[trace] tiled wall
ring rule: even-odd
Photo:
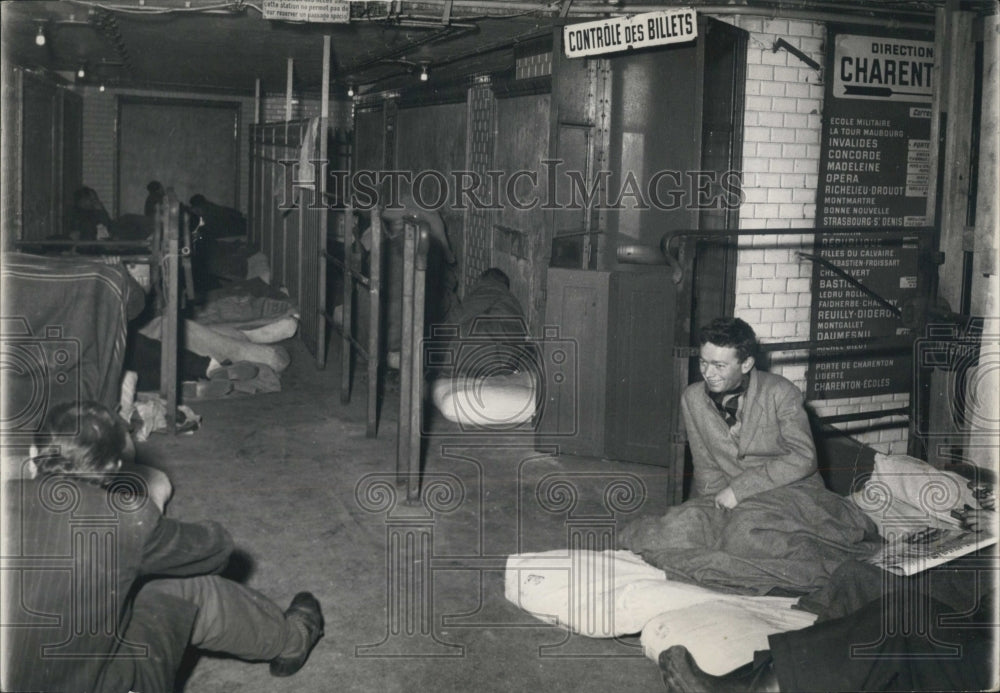
[[[515,63],[515,75],[516,79],[524,79],[549,75],[552,73],[552,56],[551,52],[518,58]]]
[[[822,70],[816,70],[785,50],[772,51],[776,39],[783,38],[822,66],[824,62],[825,25],[813,22],[728,16],[720,18],[749,32],[744,143],[744,201],[739,222],[742,229],[810,228],[814,226],[824,91]],[[736,315],[754,326],[763,342],[797,341],[809,338],[812,264],[796,257],[797,250],[812,252],[812,234],[786,234],[743,237],[737,266]],[[907,395],[899,394],[812,402],[816,414],[825,415],[905,407]],[[857,431],[866,423],[840,425],[857,439],[886,452],[905,452],[907,432],[905,427],[866,432]],[[771,371],[781,373],[805,391],[807,365],[804,352],[780,352],[773,354]]]
[[[286,97],[284,93],[265,93],[261,99],[261,109],[263,117],[263,122],[279,122],[285,120],[286,108]],[[292,120],[311,118],[320,116],[321,111],[321,99],[317,96],[294,97],[292,105]],[[331,98],[329,105],[329,116],[332,128],[350,129],[351,125],[350,101]]]

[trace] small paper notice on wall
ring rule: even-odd
[[[264,0],[262,10],[263,18],[269,20],[324,23],[350,23],[350,3],[346,0]]]

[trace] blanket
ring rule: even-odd
[[[520,303],[503,281],[484,275],[472,287],[460,304],[455,305],[448,311],[443,326],[436,327],[436,336],[447,335],[446,339],[450,339],[453,355],[446,367],[439,370],[446,375],[456,374],[482,376],[530,370],[534,364],[534,349],[528,338],[528,329]]]
[[[42,257],[11,253],[3,255],[2,268],[3,300],[2,306],[4,353],[4,431],[36,430],[48,408],[60,402],[84,399],[95,400],[113,409],[118,405],[128,321],[142,310],[145,300],[143,292],[120,263],[114,264],[78,257]]]
[[[840,564],[849,559],[862,559],[873,554],[882,543],[872,522],[850,500],[810,484],[797,483],[749,497],[732,510],[716,508],[712,497],[699,497],[672,508],[662,517],[638,519],[622,529],[620,545],[640,554],[648,562],[664,570],[668,578],[691,582],[729,592],[749,594],[787,593],[804,594],[822,587]]]
[[[556,550],[538,553],[518,554],[508,556],[505,578],[505,598],[539,619],[588,637],[605,638],[641,633],[640,642],[647,657],[656,661],[660,652],[673,645],[682,644],[692,652],[702,668],[714,674],[723,674],[751,660],[755,650],[767,649],[767,635],[807,627],[816,620],[817,615],[793,608],[796,599],[785,597],[734,595],[667,579],[659,569],[646,563],[638,556],[626,551]]]

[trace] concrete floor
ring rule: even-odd
[[[141,459],[168,472],[176,488],[167,515],[184,520],[215,519],[231,531],[239,550],[228,572],[283,605],[299,590],[313,590],[325,609],[326,633],[302,671],[287,680],[270,677],[266,665],[193,652],[178,688],[188,693],[304,691],[664,691],[656,664],[642,656],[637,637],[609,640],[583,639],[539,622],[504,599],[503,567],[507,554],[567,547],[571,534],[603,533],[636,515],[663,511],[666,505],[666,469],[538,453],[527,438],[491,439],[464,434],[448,422],[430,421],[423,503],[415,508],[404,503],[405,493],[394,484],[397,393],[386,393],[378,438],[365,438],[365,384],[359,378],[349,406],[339,400],[339,358],[334,345],[327,368],[320,371],[299,341],[291,339],[292,364],[283,376],[283,392],[191,404],[203,418],[202,428],[189,436],[156,435],[140,447]]]

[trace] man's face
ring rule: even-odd
[[[700,347],[700,370],[710,392],[724,392],[737,387],[743,376],[753,368],[754,362],[753,356],[740,362],[736,347],[724,347],[708,342]]]

